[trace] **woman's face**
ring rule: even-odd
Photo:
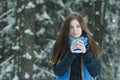
[[[82,29],[78,21],[76,20],[78,19],[73,19],[72,21],[71,19],[70,26],[70,35],[76,38],[80,37],[82,33]]]

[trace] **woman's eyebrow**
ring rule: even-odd
[[[75,24],[78,26],[80,26],[80,24]]]
[[[70,24],[70,27],[72,27],[74,26]]]

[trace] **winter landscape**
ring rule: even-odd
[[[98,80],[119,80],[120,78],[120,24],[120,0],[0,0],[0,80],[55,80],[55,76],[52,69],[52,65],[49,62],[50,57],[52,52],[53,45],[59,32],[61,25],[63,21],[67,15],[74,12],[78,12],[82,14],[87,25],[90,30],[91,34],[94,38],[100,45],[102,49],[101,58],[101,63],[102,67],[100,76],[98,76]]]

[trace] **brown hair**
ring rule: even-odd
[[[69,15],[68,15],[63,23],[61,27],[60,33],[57,38],[53,48],[53,51],[50,61],[52,64],[59,63],[62,58],[63,58],[65,54],[68,49],[69,42],[69,38],[70,24],[71,20],[75,19],[78,20],[79,24],[80,24],[83,31],[87,37],[88,39],[89,45],[89,49],[92,53],[94,59],[99,56],[99,55],[101,51],[100,47],[96,42],[95,40],[94,42],[94,40],[91,36],[87,27],[86,26],[82,16],[78,13],[74,13]]]

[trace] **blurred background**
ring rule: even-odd
[[[120,80],[120,26],[120,0],[0,0],[0,80],[55,80],[55,76],[53,72],[51,64],[50,65],[49,61],[52,51],[53,45],[59,32],[62,23],[67,15],[74,12],[78,12],[83,16],[86,23],[93,37],[100,45],[102,49],[101,58],[102,63],[101,64],[102,66],[101,73],[98,77],[98,80]]]

